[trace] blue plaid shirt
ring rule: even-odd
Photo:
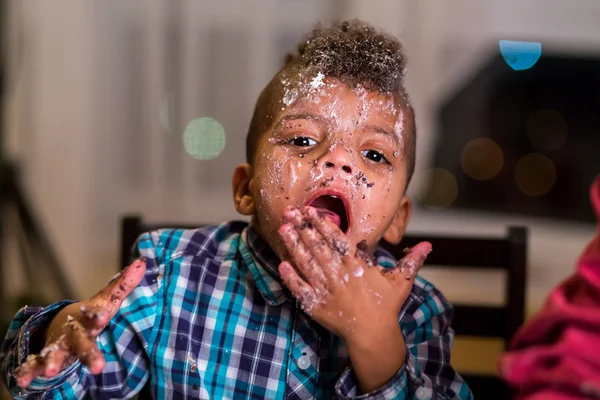
[[[147,271],[140,285],[126,298],[117,314],[99,337],[98,342],[107,360],[103,373],[95,376],[77,361],[53,379],[39,378],[34,380],[26,390],[19,389],[11,375],[29,354],[29,336],[39,327],[49,323],[58,310],[71,302],[65,301],[43,308],[25,307],[15,317],[3,344],[1,357],[3,377],[13,396],[20,398],[68,399],[89,397],[101,399],[131,398],[150,380],[152,392],[162,399],[198,398],[203,399],[307,399],[311,398],[410,399],[472,399],[471,391],[450,365],[450,354],[453,332],[450,327],[452,309],[441,293],[425,280],[418,278],[399,318],[408,350],[405,364],[389,382],[373,392],[357,396],[357,381],[349,362],[347,348],[340,338],[330,333],[308,317],[278,278],[278,259],[268,246],[246,223],[232,222],[194,230],[166,229],[143,234],[136,245],[137,254],[147,258]],[[376,253],[377,262],[384,267],[394,267],[395,261],[390,254],[380,249]]]

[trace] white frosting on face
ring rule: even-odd
[[[353,271],[353,275],[356,277],[360,277],[362,276],[364,272],[363,268],[359,266]]]
[[[382,234],[381,230],[391,221],[394,213],[391,206],[385,204],[398,204],[396,197],[389,199],[390,194],[399,195],[396,174],[402,169],[397,166],[400,162],[399,156],[403,146],[404,112],[396,102],[397,96],[370,91],[360,84],[352,87],[339,80],[327,77],[321,72],[308,73],[304,71],[296,74],[282,73],[280,77],[281,96],[278,100],[266,144],[259,147],[258,158],[262,167],[257,184],[270,190],[261,191],[257,207],[260,222],[284,223],[280,210],[286,205],[302,206],[314,191],[325,188],[343,192],[354,213],[351,217],[349,235],[354,243],[363,239]],[[393,164],[376,163],[366,158],[366,154],[374,143],[375,150],[380,151],[379,147],[384,146],[386,159]],[[308,137],[312,143],[303,151],[301,147],[288,144],[295,137]],[[350,168],[324,168],[326,157],[342,161]],[[265,236],[276,235],[278,226],[273,225],[264,232]],[[385,133],[374,134],[377,129],[385,129]],[[379,209],[374,214],[371,207]],[[374,239],[369,239],[371,245]]]
[[[325,76],[322,72],[318,72],[317,76],[314,77],[310,83],[310,86],[309,90],[312,91],[324,85],[323,80]]]
[[[333,89],[339,85],[344,85],[340,81],[333,79],[328,79],[322,72],[318,71],[314,74],[308,74],[305,72],[298,73],[292,76],[284,71],[281,76],[280,83],[283,91],[281,99],[282,111],[301,100],[308,100],[323,105],[322,113],[329,117],[335,119],[338,124],[341,122],[335,112],[338,100],[329,89]],[[354,91],[361,101],[361,106],[357,111],[360,117],[357,123],[361,124],[368,120],[370,110],[376,109],[380,112],[385,112],[398,117],[394,130],[398,140],[401,144],[403,140],[404,118],[404,113],[401,108],[398,108],[391,93],[388,102],[381,99],[374,99],[368,94],[370,93],[364,86],[359,84],[354,89]]]

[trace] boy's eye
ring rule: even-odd
[[[302,147],[306,147],[315,145],[317,142],[313,139],[306,137],[297,137],[295,138],[290,140],[289,143],[295,146]]]
[[[362,153],[361,154],[368,159],[377,163],[382,163],[380,162],[388,163],[390,163],[389,162],[382,153],[379,152],[374,150],[364,150],[360,152]]]

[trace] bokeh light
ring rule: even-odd
[[[517,186],[521,192],[528,196],[538,196],[546,194],[554,185],[556,181],[556,167],[552,160],[548,157],[541,154],[534,153],[521,157],[517,163],[515,171],[515,178]]]
[[[499,173],[503,166],[504,162],[503,152],[500,146],[494,141],[488,138],[478,138],[470,141],[465,146],[461,154],[461,165],[464,172],[473,179],[481,181],[492,179]]]
[[[531,68],[537,62],[541,55],[542,51],[542,47],[540,42],[511,41],[505,40],[500,40],[499,45],[500,51],[506,62],[513,70],[523,70]]]
[[[527,134],[535,150],[540,152],[557,150],[564,144],[568,131],[568,126],[564,117],[556,111],[551,109],[544,109],[534,112],[530,117],[527,124]]]
[[[188,154],[197,159],[202,160],[206,160],[216,158],[223,150],[226,142],[224,128],[219,122],[211,118],[203,117],[191,121],[187,126],[184,132],[183,139],[185,149]]]
[[[421,189],[417,195],[417,200],[424,206],[433,210],[440,210],[449,207],[456,200],[458,193],[458,185],[455,176],[447,170],[442,168],[434,168],[423,171]]]

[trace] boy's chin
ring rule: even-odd
[[[279,258],[283,255],[280,253],[285,252],[285,247],[281,238],[279,235],[278,230],[279,226],[271,227],[265,227],[260,224],[259,220],[256,215],[251,218],[250,225],[256,234],[268,244],[270,248],[274,251]]]

